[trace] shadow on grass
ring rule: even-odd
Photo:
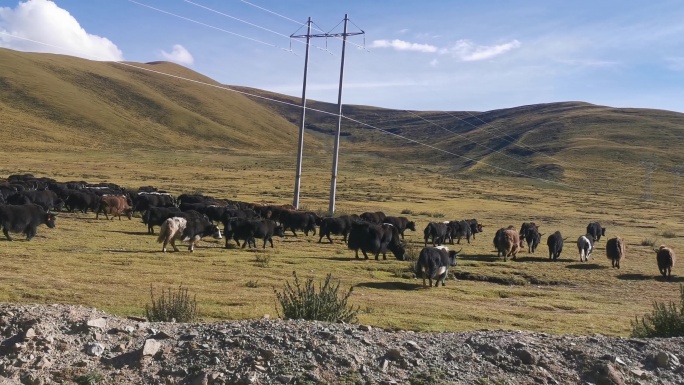
[[[518,262],[559,262],[548,258],[549,257],[540,257],[542,256],[537,257],[533,256],[528,256],[522,257],[518,256],[516,260]]]
[[[654,280],[664,282],[672,282],[679,283],[684,282],[684,277],[671,277],[668,281],[668,279],[659,275],[651,274],[653,275],[647,275],[639,273],[633,273],[629,274],[621,274],[617,276],[618,279],[625,280],[632,280],[636,281],[643,280]]]
[[[365,282],[354,285],[357,287],[364,287],[376,289],[387,290],[400,290],[404,291],[421,289],[422,284],[415,283],[397,282]]]
[[[338,261],[347,262],[355,260],[357,258],[351,257],[323,257],[323,259],[334,261]]]
[[[494,254],[495,255],[489,254],[468,254],[470,255],[457,256],[458,261],[459,260],[470,261],[481,261],[492,262],[503,261],[503,257],[498,257]]]
[[[568,265],[565,267],[571,269],[584,270],[593,270],[608,269],[608,266],[599,265],[594,263],[580,263],[576,264]]]
[[[146,254],[162,253],[161,248],[160,246],[160,248],[156,248],[152,250],[151,249],[139,250],[127,249],[123,250],[117,249],[106,249],[102,250],[105,252],[112,253],[124,253],[128,254],[133,253],[148,253]],[[168,247],[169,252],[173,252],[173,248]],[[187,247],[186,250],[187,252]]]
[[[129,235],[134,235],[138,236],[139,235],[143,235],[153,237],[157,238],[158,234],[150,234],[146,231],[142,232],[142,231],[137,232],[133,231],[126,231],[112,230],[111,232],[119,233]]]

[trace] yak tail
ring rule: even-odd
[[[170,230],[169,229],[169,225],[168,227],[167,222],[164,222],[161,227],[159,233],[157,240],[158,243],[163,243],[169,234]]]

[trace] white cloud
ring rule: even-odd
[[[183,65],[192,65],[194,62],[194,58],[189,52],[189,51],[179,44],[174,44],[173,48],[171,53],[161,50],[159,54],[166,60],[177,63]]]
[[[405,34],[409,32],[411,30],[407,29],[402,29],[397,32],[400,34]]]
[[[438,51],[438,48],[435,46],[427,44],[413,43],[395,39],[393,40],[376,40],[371,43],[370,48],[392,48],[399,51],[413,51],[427,53],[433,53]]]
[[[24,51],[66,54],[95,60],[114,61],[123,60],[123,54],[114,43],[106,38],[87,33],[80,25],[78,21],[66,10],[58,7],[54,2],[46,0],[28,0],[18,4],[16,8],[0,7],[0,47]]]
[[[459,40],[451,48],[440,50],[440,53],[450,53],[457,58],[463,61],[476,61],[489,59],[521,46],[521,44],[517,39],[504,44],[489,46],[485,46],[477,45],[469,40]]]
[[[436,66],[440,63],[439,62],[437,58],[434,58],[434,59],[429,62],[431,63],[429,63],[431,67],[438,67]]]

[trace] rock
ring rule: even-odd
[[[679,361],[676,356],[672,354],[667,352],[662,351],[657,353],[654,359],[657,367],[664,368],[673,368],[679,365]]]
[[[514,355],[519,359],[520,359],[522,363],[528,365],[532,365],[536,363],[537,362],[537,358],[533,353],[526,349],[520,349],[515,351],[514,350]]]
[[[99,357],[103,354],[105,349],[103,345],[98,343],[92,343],[94,344],[90,344],[86,345],[85,350],[86,354],[93,356]]]
[[[413,352],[421,349],[417,342],[413,341],[407,341],[405,344],[405,345],[409,351]]]
[[[93,319],[89,320],[86,322],[86,326],[90,328],[94,328],[105,329],[107,325],[107,320],[103,318],[96,318],[98,319]]]
[[[29,328],[24,334],[24,340],[27,341],[32,339],[36,337],[36,333],[34,328]]]
[[[155,339],[156,340],[163,340],[172,338],[173,337],[163,331],[159,331],[155,333],[154,334],[151,338]]]
[[[117,344],[112,350],[112,351],[117,352],[124,352],[126,348],[126,345],[122,344]]]
[[[141,351],[141,355],[143,358],[147,356],[151,357],[157,354],[157,353],[161,347],[161,343],[158,341],[154,339],[147,339],[145,342]]]
[[[615,362],[623,366],[627,366],[626,362],[619,357],[616,356],[614,359],[614,363]]]
[[[630,373],[635,376],[643,379],[647,377],[647,373],[645,371],[638,369],[633,369],[629,371],[631,372]]]
[[[34,366],[37,369],[48,369],[52,366],[52,362],[49,360],[44,356],[40,358],[39,358]]]
[[[276,381],[283,384],[289,384],[294,380],[294,376],[288,375],[279,375],[276,377]]]
[[[395,361],[400,359],[402,358],[402,354],[401,350],[395,348],[391,348],[393,349],[389,349],[386,353],[385,356],[387,359]]]
[[[358,329],[362,331],[366,331],[367,332],[372,330],[372,327],[368,325],[360,325],[359,324]]]
[[[387,369],[389,365],[389,360],[387,359],[383,359],[380,366],[380,370],[383,372],[385,372]]]
[[[597,385],[624,385],[625,383],[624,379],[620,371],[616,369],[612,364],[603,362],[604,363],[597,363],[594,367],[594,371],[593,376],[595,380]]]

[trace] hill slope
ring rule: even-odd
[[[207,147],[252,149],[262,147],[265,140],[275,140],[285,148],[294,148],[297,140],[297,130],[283,118],[239,94],[161,74],[165,73],[217,86],[215,81],[175,64],[162,62],[144,64],[96,62],[62,55],[23,53],[0,48],[0,125],[5,142],[28,148],[48,146],[126,147],[181,148]]]
[[[393,110],[351,105],[343,105],[343,114],[350,119],[343,121],[342,129],[343,139],[349,148],[370,148],[398,158],[447,165],[455,171],[467,171],[473,173],[492,173],[504,176],[528,176],[556,180],[585,178],[588,172],[594,175],[621,170],[632,173],[645,158],[652,156],[659,158],[663,169],[670,169],[684,162],[684,158],[670,149],[684,144],[684,114],[664,110],[614,108],[579,102],[560,102],[525,106],[484,112],[414,111]],[[307,114],[307,128],[333,136],[338,119],[333,115],[310,110]],[[298,119],[299,109],[290,105],[254,98],[258,102],[268,106],[291,121]],[[234,87],[247,92],[299,105],[299,99],[250,88]],[[335,113],[338,107],[334,104],[309,101],[307,106],[312,109]],[[438,148],[438,150],[381,132],[375,128]]]
[[[0,147],[36,150],[58,148],[63,151],[71,147],[226,150],[293,153],[296,148],[300,113],[299,98],[250,88],[229,86],[236,90],[284,102],[280,103],[227,90],[215,81],[181,66],[164,62],[142,64],[96,62],[60,55],[23,53],[0,48],[0,133],[6,139]],[[583,188],[608,184],[618,191],[626,184],[637,190],[643,185],[644,170],[640,162],[654,157],[661,172],[654,174],[653,187],[663,190],[672,187],[670,171],[684,163],[684,155],[670,150],[684,145],[684,114],[661,110],[612,108],[579,102],[561,102],[526,106],[483,112],[407,111],[348,105],[343,107],[342,154],[358,154],[374,160],[368,164],[381,164],[388,159],[398,164],[413,163],[425,168],[425,172],[439,172],[463,177],[487,175],[558,181],[561,187]],[[308,101],[306,151],[330,154],[337,122],[336,104]]]

